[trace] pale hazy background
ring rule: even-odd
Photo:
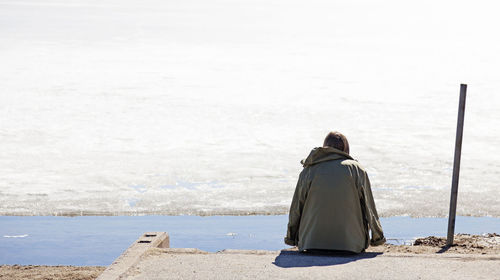
[[[368,170],[380,215],[445,216],[448,212],[459,87],[460,82],[469,84],[466,114],[458,208],[458,215],[500,216],[499,176],[500,172],[500,45],[498,6],[495,1],[337,1],[184,0],[180,1],[82,0],[0,0],[0,215],[163,214],[282,214],[287,212],[301,167],[299,161],[307,156],[311,148],[319,146],[329,129],[341,131],[350,139],[351,152]]]

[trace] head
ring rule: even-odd
[[[335,132],[331,132],[325,137],[323,147],[331,147],[342,151],[348,154],[349,154],[349,144],[346,137],[342,134],[338,132],[334,131]]]

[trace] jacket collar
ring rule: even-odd
[[[309,155],[306,159],[301,161],[301,162],[304,167],[313,165],[321,162],[334,160],[341,159],[349,159],[353,160],[353,158],[348,154],[344,152],[334,148],[330,147],[316,147],[311,151]]]

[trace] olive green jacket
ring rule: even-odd
[[[373,198],[367,173],[360,164],[347,154],[339,150],[329,147],[325,148],[320,147],[312,150],[306,160],[302,161],[304,168],[300,174],[290,209],[287,235],[285,239],[285,243],[292,246],[298,246],[299,250],[317,249],[349,251],[359,253],[371,245],[382,245],[385,240]],[[369,229],[372,233],[371,241],[369,235]]]

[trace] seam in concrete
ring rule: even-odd
[[[216,254],[240,254],[259,255],[278,254],[282,251],[278,251],[258,250],[246,250],[230,249],[226,249],[221,251],[216,252]]]
[[[500,257],[493,256],[491,255],[469,254],[437,254],[422,253],[418,254],[412,253],[404,254],[406,253],[387,253],[387,252],[382,254],[378,257],[384,257],[407,258],[423,258],[456,259],[463,259],[486,260],[500,260]]]

